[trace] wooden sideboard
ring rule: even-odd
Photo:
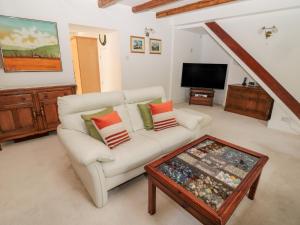
[[[40,87],[32,88],[16,89],[0,90],[0,151],[1,149],[1,142],[22,138],[34,135],[46,133],[50,131],[56,130],[59,123],[57,108],[57,98],[61,96],[70,95],[75,93],[75,85],[68,85],[64,86]]]
[[[256,87],[237,85],[229,85],[228,88],[225,109],[227,111],[232,112],[263,120],[269,120],[271,115],[274,100],[260,87]]]

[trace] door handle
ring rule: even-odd
[[[40,108],[42,116],[45,117],[44,109],[42,105]]]
[[[36,120],[37,115],[35,111],[35,110],[32,111],[33,115],[33,119]]]

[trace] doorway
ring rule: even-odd
[[[121,50],[120,45],[119,32],[116,30],[88,26],[76,24],[69,24],[71,46],[72,50],[72,54],[74,74],[77,86],[77,94],[82,94],[92,92],[98,92],[117,91],[122,90]]]
[[[98,49],[97,39],[92,37],[72,36],[71,39],[72,52],[73,60],[74,74],[77,86],[77,94],[80,94],[92,92],[101,92],[100,81],[100,75]]]

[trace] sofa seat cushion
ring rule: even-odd
[[[114,148],[112,152],[114,156],[115,160],[108,162],[103,162],[102,165],[105,177],[112,177],[129,171],[138,167],[142,166],[155,159],[162,154],[162,149],[158,142],[152,139],[145,136],[133,133],[131,135],[131,140],[120,145]]]
[[[194,135],[193,132],[192,132],[185,128],[181,126],[178,126],[159,131],[149,130],[151,131],[143,130],[137,131],[137,133],[144,136],[152,139],[156,141],[160,144],[163,153],[167,153],[178,148],[191,141]]]

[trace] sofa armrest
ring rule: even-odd
[[[103,162],[107,161],[111,161],[115,159],[110,149],[103,143],[85,134],[78,131],[68,129],[64,129],[58,126],[57,132],[60,139],[68,151],[71,157],[79,163],[84,165],[88,165],[93,162],[98,161]]]
[[[190,130],[194,130],[201,121],[204,118],[200,115],[195,115],[187,112],[180,109],[174,109],[174,114],[175,112],[176,119],[179,124],[180,125]]]

